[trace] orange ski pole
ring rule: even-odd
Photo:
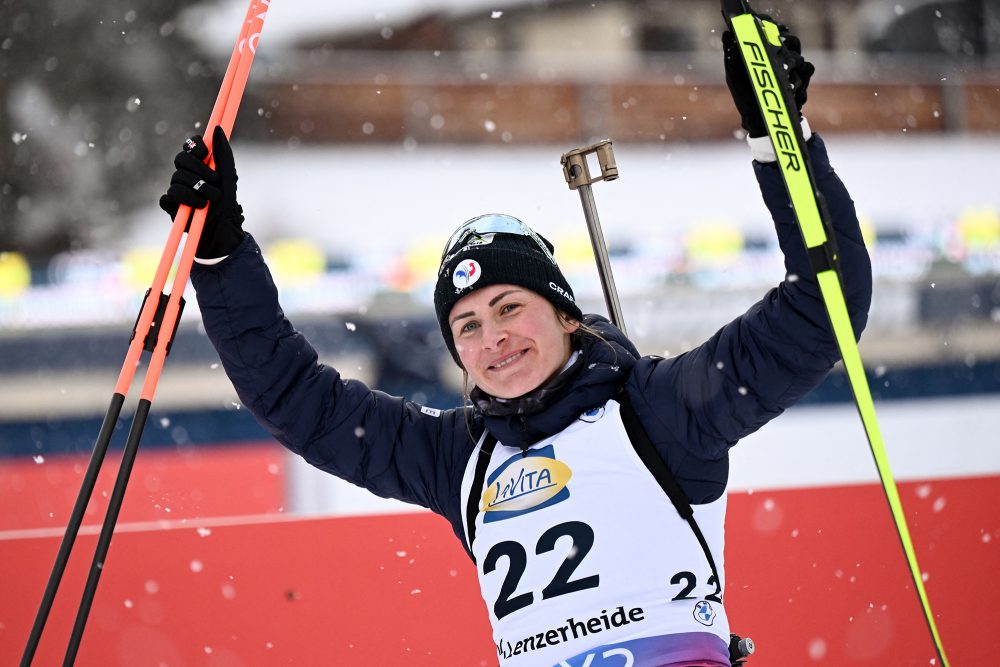
[[[20,663],[24,667],[31,664],[104,459],[113,431],[136,371],[143,350],[155,350],[158,344],[168,352],[179,315],[179,304],[184,282],[178,290],[176,280],[172,296],[177,295],[172,321],[168,327],[162,326],[165,312],[171,300],[165,300],[162,292],[191,212],[190,207],[181,206],[176,215],[151,285],[142,304],[129,347],[75,504]],[[251,0],[209,121],[209,128],[221,123],[230,132],[242,97],[270,0]],[[97,584],[96,569],[99,575],[110,541],[148,410],[140,401],[104,524],[64,664],[73,664]],[[196,248],[207,212],[202,208],[197,233],[192,228],[184,248]],[[154,388],[162,366],[161,360],[152,383]],[[190,259],[184,272],[185,283],[190,270]],[[136,431],[138,421],[143,422]]]

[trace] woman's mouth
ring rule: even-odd
[[[519,351],[489,366],[489,370],[500,370],[512,364],[524,356],[525,351]]]

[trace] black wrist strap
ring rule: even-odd
[[[721,580],[713,556],[705,538],[694,517],[694,513],[689,501],[661,456],[656,450],[633,407],[626,391],[622,390],[617,396],[621,409],[621,416],[627,433],[635,451],[669,498],[678,513],[689,525],[703,550],[715,580],[715,584],[721,596]]]

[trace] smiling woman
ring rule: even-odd
[[[435,288],[434,301],[443,337],[455,361],[465,370],[480,394],[503,400],[523,396],[541,387],[566,365],[571,353],[570,335],[580,328],[583,317],[571,290],[553,255],[554,246],[515,217],[501,214],[490,214],[473,218],[459,227],[445,246]]]
[[[450,325],[461,364],[477,387],[498,398],[509,399],[526,394],[540,386],[564,366],[570,355],[570,334],[579,328],[579,321],[560,318],[553,305],[535,293],[512,285],[495,285],[463,297],[453,308],[453,312],[466,311],[453,316]]]
[[[316,351],[285,317],[259,246],[242,230],[243,212],[236,200],[236,168],[225,134],[215,137],[215,171],[202,163],[204,144],[197,140],[175,160],[178,169],[161,207],[211,204],[192,275],[206,331],[242,401],[278,440],[316,467],[381,495],[420,505],[445,517],[473,560],[492,626],[497,658],[504,667],[609,665],[727,667],[731,664],[723,550],[730,448],[818,386],[839,356],[774,157],[752,142],[757,180],[773,218],[789,278],[697,348],[673,359],[640,355],[631,341],[605,318],[582,312],[547,240],[512,215],[490,214],[468,220],[448,238],[437,273],[433,304],[442,335],[453,358],[475,385],[463,405],[444,411],[377,391],[319,362]],[[832,217],[854,332],[863,330],[871,295],[870,266],[851,198],[829,163],[823,141],[815,135],[807,143],[816,179]],[[747,129],[762,125],[745,70],[731,68],[731,88]],[[678,505],[664,491],[664,470],[676,480]],[[674,508],[691,505],[698,532]],[[803,94],[809,76],[797,79]]]
[[[538,388],[564,366],[570,355],[570,334],[579,328],[583,315],[573,298],[573,293],[552,256],[553,246],[512,216],[492,214],[474,218],[460,227],[445,249],[434,294],[434,303],[445,341],[456,362],[467,372],[477,388],[497,398],[508,399],[523,395]]]

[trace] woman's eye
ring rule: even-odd
[[[460,334],[468,333],[474,330],[479,324],[475,322],[468,322],[460,328]]]
[[[505,314],[509,313],[518,308],[519,304],[514,303],[510,303],[502,306],[500,310],[501,314]]]

